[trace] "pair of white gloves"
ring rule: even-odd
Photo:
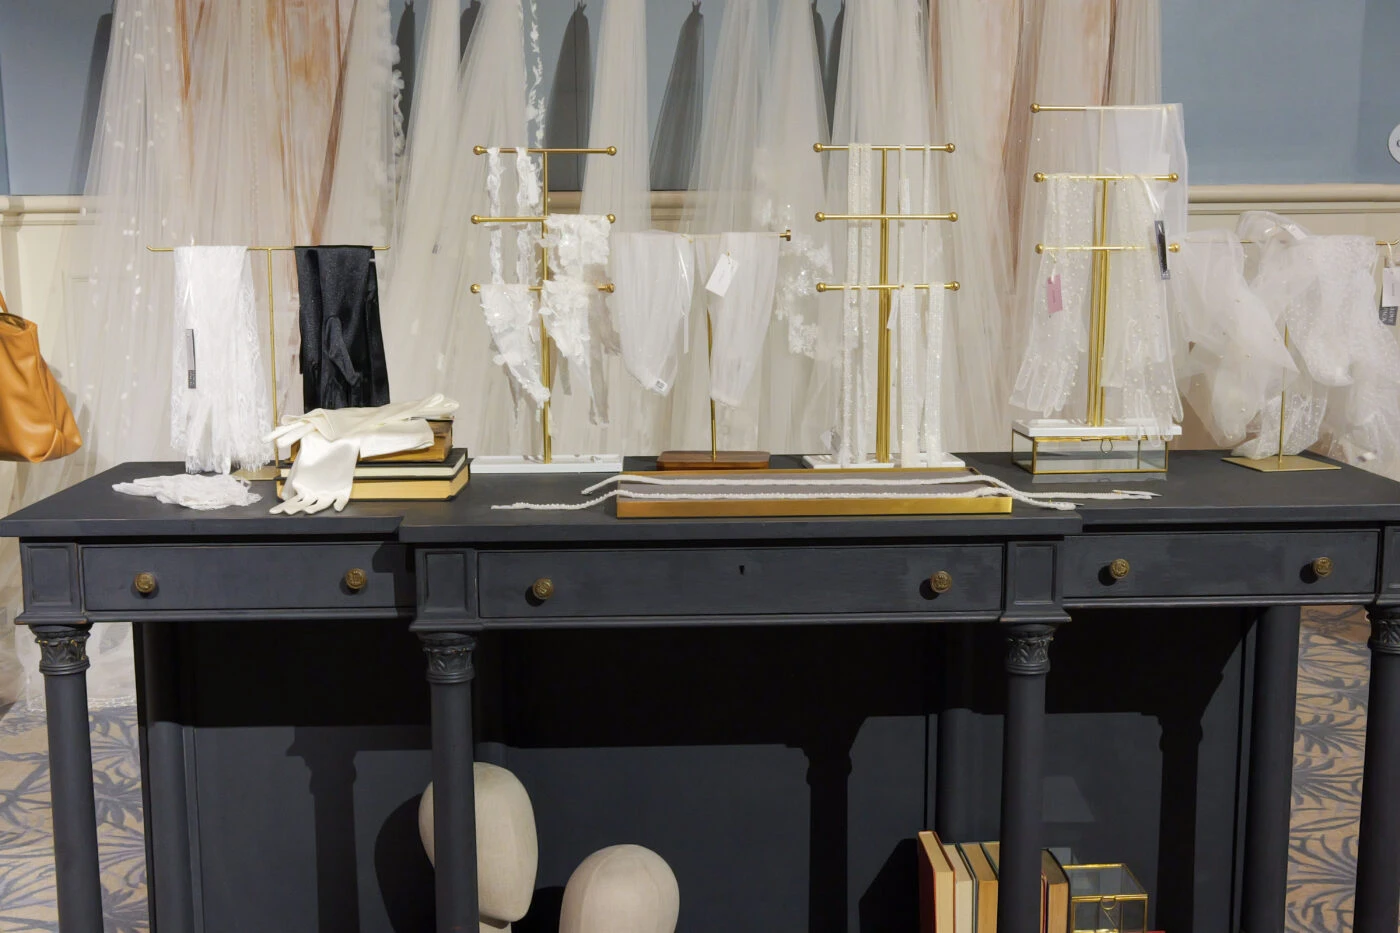
[[[320,409],[283,420],[284,424],[264,439],[276,443],[280,457],[296,442],[301,447],[280,495],[284,501],[270,510],[275,514],[314,514],[332,506],[340,512],[350,499],[356,465],[360,459],[428,448],[433,444],[433,433],[426,419],[447,417],[458,409],[458,403],[439,394],[418,401],[386,405],[374,408]]]

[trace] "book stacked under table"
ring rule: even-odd
[[[998,842],[945,844],[934,831],[918,833],[920,933],[997,933],[1000,847]],[[1146,893],[1123,865],[1075,865],[1067,852],[1047,849],[1042,852],[1040,933],[1075,933],[1110,930],[1126,933],[1145,933],[1148,914]],[[1104,883],[1104,874],[1121,876],[1123,882]]]

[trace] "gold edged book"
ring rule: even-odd
[[[453,480],[467,467],[468,453],[464,448],[451,451],[451,456],[438,463],[418,462],[394,462],[374,460],[363,460],[358,463],[353,474],[353,479],[378,481],[395,480]],[[285,479],[291,474],[291,464],[280,466],[278,479]]]
[[[447,460],[449,454],[453,449],[453,419],[430,419],[428,423],[433,433],[434,440],[431,447],[419,450],[403,452],[364,459],[364,463],[441,463]]]
[[[363,459],[360,463],[444,463],[453,449],[453,419],[430,419],[428,423],[433,433],[433,442],[430,447],[418,450],[402,452]],[[299,453],[299,444],[293,444],[290,450],[290,460],[294,460]]]
[[[454,475],[438,478],[397,478],[367,479],[360,476],[361,467],[357,467],[356,476],[352,484],[350,501],[391,501],[400,500],[445,501],[453,499],[469,482],[470,468],[464,451]],[[279,478],[276,485],[277,493],[280,499],[283,490],[284,479]]]

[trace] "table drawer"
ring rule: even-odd
[[[1166,533],[1081,536],[1066,540],[1063,585],[1066,598],[1299,596],[1370,593],[1374,590],[1377,572],[1378,534],[1372,531],[1347,532]]]
[[[413,605],[412,577],[403,547],[373,543],[341,544],[190,546],[90,546],[82,549],[85,606],[92,611],[222,610],[231,609],[363,609]],[[154,585],[146,594],[140,589]]]
[[[483,552],[479,558],[479,607],[482,618],[654,617],[672,615],[752,615],[870,613],[921,613],[995,611],[1001,606],[1002,550],[999,546],[983,545],[963,547],[831,547],[724,549],[656,548],[641,550]],[[936,593],[931,578],[942,571],[949,588]]]

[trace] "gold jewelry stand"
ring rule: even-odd
[[[1136,244],[1116,245],[1107,243],[1108,207],[1111,183],[1133,180],[1178,183],[1179,174],[1058,173],[1054,176],[1096,184],[1093,239],[1091,244],[1037,244],[1034,252],[1092,252],[1089,364],[1085,421],[1079,422],[1060,419],[1035,419],[1013,423],[1012,460],[1032,474],[1044,476],[1068,476],[1104,474],[1161,474],[1167,471],[1169,441],[1182,432],[1176,424],[1168,436],[1153,436],[1154,427],[1107,422],[1103,376],[1103,357],[1107,334],[1110,261],[1115,253],[1149,250],[1155,247]],[[1114,109],[1109,107],[1031,105],[1032,114]],[[1032,175],[1035,183],[1044,183],[1052,176],[1040,171]],[[1167,252],[1180,252],[1179,243],[1167,244]]]
[[[249,251],[264,252],[266,261],[268,310],[269,366],[271,387],[272,431],[281,425],[279,412],[276,350],[275,291],[271,261],[273,252],[295,251],[296,246],[249,246],[242,247]],[[274,480],[279,476],[280,458],[275,447],[273,462],[257,470],[239,470],[235,475],[248,480]],[[160,247],[147,245],[146,249],[153,253],[173,253],[177,247]],[[390,250],[390,246],[372,246],[372,251],[379,252]]]
[[[891,451],[891,350],[889,328],[893,291],[908,286],[889,282],[890,221],[958,221],[958,213],[904,214],[888,213],[888,158],[890,153],[902,151],[954,153],[954,143],[921,146],[873,145],[870,149],[880,153],[880,196],[878,213],[861,214],[817,212],[816,222],[839,221],[865,222],[878,221],[880,233],[879,283],[816,283],[817,293],[853,290],[873,290],[879,292],[877,362],[876,437],[876,466],[894,466]],[[923,283],[911,285],[918,290],[941,288],[955,292],[961,288],[957,281],[943,283]],[[830,457],[806,457],[807,465],[816,468],[829,468],[835,465]],[[850,145],[830,145],[818,143],[813,146],[815,152],[850,151]],[[850,469],[870,469],[871,463],[853,463]],[[963,465],[951,457],[945,466],[955,468]],[[864,458],[869,451],[857,451],[857,456]]]
[[[621,472],[621,458],[615,456],[583,455],[554,458],[552,445],[551,401],[547,397],[541,407],[542,457],[475,457],[471,466],[476,473],[578,472]],[[554,155],[616,155],[617,147],[610,146],[601,148],[557,147],[552,148],[530,147],[525,150],[528,154],[541,156],[541,175],[542,203],[541,216],[535,217],[471,215],[471,223],[479,225],[539,224],[542,241],[547,232],[551,194],[549,168],[550,157]],[[541,382],[553,394],[551,338],[542,320],[540,326]],[[541,283],[550,277],[547,247],[541,242],[539,249],[539,270]],[[473,154],[480,156],[488,154],[488,146],[473,146]],[[597,285],[599,291],[611,293],[615,289],[611,283]],[[503,154],[516,154],[519,150],[514,147],[501,147],[497,151]],[[471,284],[470,291],[474,294],[481,294],[481,284]],[[541,284],[529,286],[531,292],[543,292]],[[606,216],[611,224],[616,221],[616,216],[610,212]]]
[[[678,450],[663,451],[657,458],[657,468],[664,471],[685,470],[744,470],[767,469],[772,455],[766,451],[719,451],[718,446],[717,411],[715,401],[712,396],[709,401],[710,451]],[[706,317],[707,341],[707,369],[712,371],[713,339],[712,319],[707,310]],[[774,235],[782,239],[791,242],[792,234],[790,229]]]

